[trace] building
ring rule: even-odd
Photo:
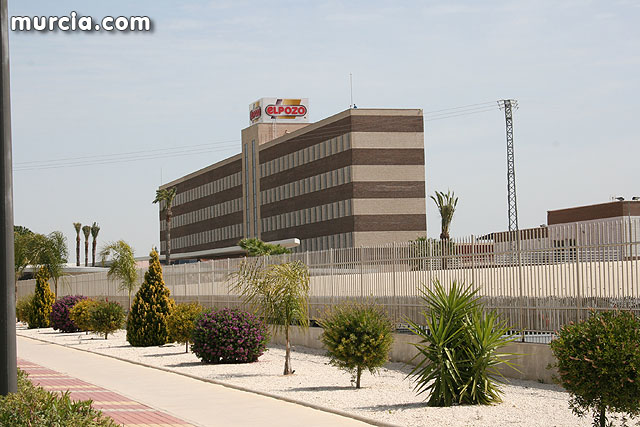
[[[277,100],[264,98],[250,106],[250,118],[253,123],[242,131],[241,153],[166,184],[159,188],[177,188],[177,193],[172,210],[172,257],[179,258],[214,256],[227,253],[244,237],[255,237],[265,241],[292,241],[299,238],[301,251],[374,245],[396,241],[407,241],[426,234],[424,141],[422,109],[349,109],[315,123],[306,123],[307,100]],[[161,251],[165,251],[166,222],[164,213],[165,205],[160,205],[160,229]],[[285,105],[296,105],[299,111],[294,111]]]
[[[640,252],[638,244],[640,240],[640,201],[610,201],[612,202],[547,211],[547,225],[519,231],[520,240],[519,244],[526,262],[539,263],[549,262],[545,249],[554,249],[553,261],[594,260],[606,261],[630,259],[637,259]],[[503,254],[505,259],[510,259],[510,253],[515,241],[515,232],[499,232],[488,236],[494,241],[496,254]]]

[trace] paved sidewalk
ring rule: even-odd
[[[125,397],[121,395],[72,377],[52,370],[22,359],[18,359],[18,367],[29,374],[29,380],[36,385],[38,385],[51,392],[62,392],[69,391],[70,397],[74,400],[92,400],[92,408],[98,409],[118,423],[126,427],[142,426],[149,427],[193,427],[193,425]]]
[[[158,412],[165,413],[181,422],[198,426],[245,426],[276,427],[365,426],[369,424],[349,418],[272,398],[201,381],[180,375],[146,367],[104,356],[18,336],[18,358],[84,382],[93,387],[94,385],[117,394],[113,401],[132,401]],[[103,395],[102,401],[108,401]]]

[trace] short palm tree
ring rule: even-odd
[[[80,247],[81,241],[80,234],[82,226],[82,224],[78,222],[74,222],[73,225],[77,235],[76,240],[76,258],[77,262],[76,265],[80,267]]]
[[[440,237],[442,246],[443,262],[443,268],[447,269],[446,255],[448,255],[450,243],[449,242],[450,239],[449,230],[454,214],[458,200],[454,193],[448,190],[446,194],[442,192],[436,191],[435,196],[431,196],[431,199],[435,202],[440,214],[441,220],[441,232]]]
[[[129,311],[131,308],[131,296],[138,280],[138,275],[135,262],[133,249],[124,240],[118,240],[120,241],[108,243],[100,252],[103,265],[110,255],[112,260],[107,275],[108,277],[118,279],[120,282],[119,290],[128,292],[129,306]]]
[[[96,222],[94,222],[91,227],[92,245],[92,267],[95,267],[95,259],[97,243],[97,237],[99,233],[100,229],[100,228]]]
[[[268,323],[274,326],[276,330],[284,330],[286,343],[285,356],[284,375],[289,375],[294,372],[291,366],[290,353],[290,325],[299,325],[305,328],[309,326],[309,287],[310,279],[308,266],[299,261],[265,266],[262,258],[251,258],[242,263],[238,271],[231,276],[231,280],[235,280],[235,287],[242,296],[245,303],[255,306],[260,316]]]
[[[85,267],[89,266],[88,265],[88,260],[89,242],[89,238],[91,231],[91,227],[87,225],[86,225],[82,227],[82,231],[84,235],[85,239]]]
[[[166,229],[166,264],[170,266],[171,238],[171,228],[172,208],[172,204],[177,192],[176,187],[162,189],[156,190],[156,196],[152,203],[156,203],[165,202],[165,213],[167,226]]]

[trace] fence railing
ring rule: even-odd
[[[300,260],[309,266],[311,278],[310,315],[317,319],[325,309],[346,300],[373,300],[382,305],[400,325],[408,319],[421,323],[422,303],[420,289],[422,285],[429,287],[436,278],[446,285],[454,280],[474,284],[487,308],[499,311],[513,328],[529,331],[554,331],[569,322],[585,318],[591,309],[604,310],[621,309],[640,310],[640,218],[628,218],[588,224],[571,224],[505,233],[441,241],[429,239],[372,247],[338,249],[273,256],[267,262],[276,263]],[[177,302],[197,302],[210,307],[245,307],[228,279],[245,259],[225,259],[163,267],[165,282]],[[127,293],[118,291],[117,283],[107,278],[106,273],[65,277],[60,287],[60,295],[75,294],[108,298],[128,305]],[[19,282],[18,297],[34,292],[34,280]]]

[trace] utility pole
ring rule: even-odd
[[[15,291],[13,213],[12,171],[10,99],[9,69],[8,16],[7,0],[0,0],[0,55],[1,59],[0,70],[0,116],[1,120],[0,131],[2,158],[0,162],[0,187],[3,192],[3,196],[0,200],[0,397],[17,391],[17,363],[15,321]]]
[[[500,109],[504,109],[506,126],[507,154],[507,180],[508,202],[508,216],[509,234],[513,232],[517,233],[519,229],[518,224],[517,199],[516,194],[516,184],[514,160],[513,127],[513,123],[512,110],[518,108],[518,104],[517,100],[502,100],[498,101]]]

